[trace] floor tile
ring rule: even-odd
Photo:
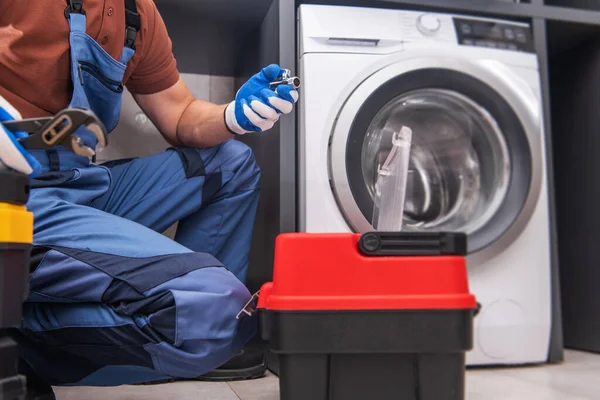
[[[567,368],[582,369],[586,369],[592,367],[600,367],[600,354],[587,352],[578,351],[570,350],[565,350],[565,362],[561,365]]]
[[[585,369],[568,368],[555,366],[550,367],[528,368],[521,370],[512,370],[503,372],[506,376],[516,377],[522,381],[531,383],[542,388],[547,388],[561,393],[595,400],[598,399],[598,393],[600,386],[597,379],[600,375],[600,366],[592,367]]]
[[[177,382],[168,384],[147,386],[124,386],[113,388],[100,388],[96,387],[76,388],[55,388],[57,400],[166,400],[239,400],[239,398],[226,383]]]
[[[466,381],[466,400],[573,400],[592,400],[592,399],[568,393],[560,392],[548,387],[540,386],[522,379],[518,375],[514,376],[508,375],[502,370],[484,370],[480,371],[468,371]]]
[[[263,378],[258,380],[231,382],[229,385],[241,400],[279,400],[279,379],[274,375],[270,374]]]
[[[486,393],[482,398],[500,393],[499,398],[520,398],[511,396],[519,396],[523,391],[532,390],[533,394],[527,396],[527,400],[536,399],[571,399],[576,400],[585,399],[593,400],[598,398],[598,387],[597,378],[600,374],[600,356],[595,354],[570,351],[565,351],[565,362],[559,364],[530,366],[513,368],[470,370],[467,375],[468,382],[471,382],[470,392],[474,399],[478,399],[479,393]]]

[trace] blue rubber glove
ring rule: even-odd
[[[271,64],[250,78],[237,92],[235,100],[228,105],[225,112],[225,122],[231,132],[240,135],[250,132],[263,132],[271,129],[278,120],[281,114],[289,114],[298,100],[298,91],[288,85],[279,85],[275,91],[271,90],[269,84],[274,81],[282,74],[283,70],[277,64]]]
[[[2,126],[2,121],[8,121],[22,118],[16,109],[0,95],[0,169],[4,168],[8,168],[27,175],[33,178],[37,177],[41,170],[41,166],[37,160],[30,155],[26,149],[16,140],[28,135],[25,133],[12,133]]]

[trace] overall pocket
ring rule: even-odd
[[[90,78],[95,80],[101,84],[109,90],[120,95],[123,91],[123,83],[109,78],[104,75],[94,64],[84,61],[79,61],[80,77],[82,85],[84,85],[88,82]]]
[[[112,131],[118,123],[122,100],[122,95],[124,88],[122,82],[107,77],[98,67],[91,63],[84,61],[79,61],[78,64],[80,82],[91,108],[104,123],[108,132]]]

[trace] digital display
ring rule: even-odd
[[[484,38],[501,39],[503,36],[501,28],[497,24],[489,23],[478,23],[473,25],[473,34],[478,37]]]
[[[527,52],[534,52],[534,48],[533,39],[530,27],[522,25],[467,19],[455,18],[454,23],[458,38],[460,44],[470,46],[484,47]]]

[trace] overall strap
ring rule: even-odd
[[[83,0],[67,0],[67,6],[64,12],[65,17],[69,20],[69,15],[72,13],[82,14],[85,15],[85,12],[83,8]]]
[[[136,0],[125,0],[125,17],[126,22],[125,41],[125,46],[135,50],[135,42],[137,33],[141,27],[141,21],[139,13],[137,11],[137,7]]]
[[[83,0],[67,0],[67,6],[64,11],[65,18],[69,21],[70,28],[72,32],[77,32],[86,33],[86,24],[85,11],[83,8]]]
[[[141,19],[137,9],[136,0],[124,0],[125,4],[125,20],[126,24],[125,39],[125,47],[135,50],[135,42],[137,33],[141,28]],[[72,14],[80,14],[81,16],[85,16],[85,11],[83,7],[83,0],[67,0],[67,6],[64,11],[65,16],[69,21]],[[76,22],[71,24],[71,30],[81,31],[85,32],[85,20],[84,18],[79,17],[75,18]],[[84,22],[84,26],[80,26],[82,21]]]

